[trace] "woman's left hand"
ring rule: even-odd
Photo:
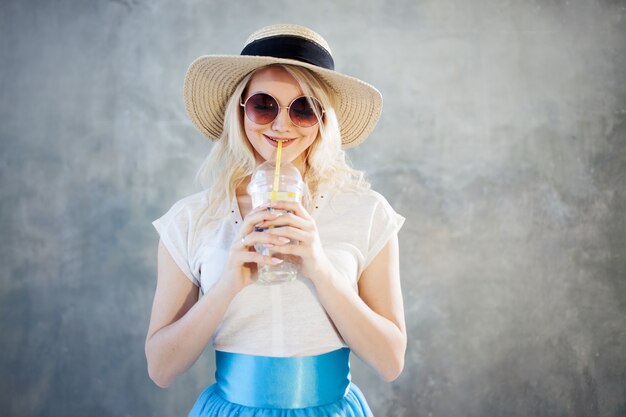
[[[301,263],[302,273],[313,281],[328,267],[329,261],[323,249],[315,221],[312,217],[300,203],[296,202],[291,202],[280,201],[271,203],[270,208],[286,212],[275,219],[265,221],[257,226],[264,228],[274,226],[273,228],[267,230],[267,232],[278,236],[282,236],[298,242],[298,244],[291,243],[272,247],[272,252],[283,254],[296,256],[301,258]]]

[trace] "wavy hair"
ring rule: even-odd
[[[334,109],[336,105],[336,96],[330,88],[312,72],[299,66],[272,64],[287,71],[298,83],[304,94],[316,97],[324,107],[324,113],[320,120],[320,127],[317,137],[305,152],[303,179],[308,190],[303,199],[303,206],[310,211],[321,187],[351,191],[367,190],[371,187],[363,172],[352,168],[348,163],[345,152],[341,147],[341,137],[339,123]],[[243,112],[240,103],[246,88],[255,71],[242,79],[235,89],[225,108],[224,127],[222,135],[216,142],[198,171],[196,180],[208,193],[208,216],[210,220],[222,218],[230,213],[231,207],[237,188],[254,170],[256,163],[253,147],[248,140],[244,129]]]

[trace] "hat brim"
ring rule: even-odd
[[[211,140],[217,140],[222,136],[225,106],[238,84],[245,76],[259,68],[273,64],[287,64],[306,68],[314,73],[333,90],[337,97],[336,112],[339,122],[343,148],[350,148],[358,145],[372,132],[378,121],[382,108],[382,96],[376,88],[361,80],[330,70],[295,60],[261,56],[215,55],[198,57],[187,70],[184,83],[184,101],[187,114],[198,129]]]

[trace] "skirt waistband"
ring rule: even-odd
[[[322,355],[299,357],[275,357],[251,355],[220,351],[216,351],[216,388],[219,395],[230,402],[252,407],[269,408],[301,408],[318,406],[328,404],[343,398],[349,390],[351,378],[349,360],[350,348],[342,348]]]

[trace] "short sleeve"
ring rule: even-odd
[[[363,268],[363,271],[382,249],[393,235],[399,231],[406,219],[396,212],[382,195],[377,194],[377,202],[372,212],[372,216],[370,222],[370,231],[368,240],[367,251]]]
[[[178,202],[164,215],[152,223],[159,234],[162,242],[167,249],[174,260],[181,270],[196,286],[200,286],[200,280],[192,272],[190,265],[190,255],[191,232],[193,224],[192,218],[193,214],[190,208],[185,205],[181,202]]]

